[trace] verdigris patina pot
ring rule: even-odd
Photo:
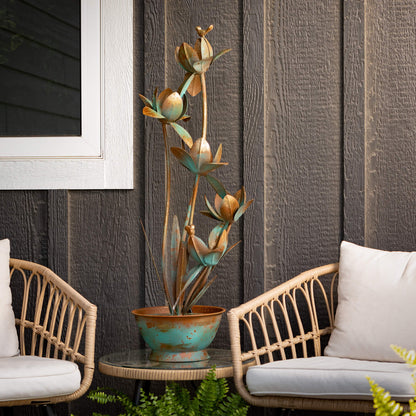
[[[181,362],[198,361],[205,360],[209,358],[206,348],[210,345],[214,338],[218,329],[222,315],[226,310],[220,307],[196,305],[192,307],[192,313],[184,315],[170,315],[169,310],[167,306],[157,307],[149,307],[138,309],[131,311],[134,315],[142,336],[145,341],[152,350],[150,359],[154,361]]]

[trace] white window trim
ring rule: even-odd
[[[66,137],[26,137],[0,138],[0,189],[133,189],[133,0],[125,0],[118,2],[111,0],[81,0],[81,69],[82,135]]]

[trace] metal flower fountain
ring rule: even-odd
[[[175,59],[186,72],[182,83],[176,91],[168,88],[159,93],[156,89],[151,100],[140,95],[144,105],[143,114],[156,119],[161,123],[163,134],[165,154],[165,210],[162,246],[162,262],[161,273],[158,272],[155,260],[152,256],[157,275],[163,288],[168,313],[172,316],[185,316],[196,313],[197,303],[216,279],[213,272],[218,263],[236,244],[229,246],[229,234],[231,226],[242,216],[253,200],[246,201],[246,194],[243,187],[233,195],[228,192],[221,182],[212,175],[215,170],[227,164],[221,161],[222,151],[220,144],[214,156],[207,138],[207,123],[208,111],[207,104],[206,73],[215,61],[231,49],[225,49],[215,55],[206,35],[213,29],[212,25],[207,29],[196,28],[198,38],[193,48],[187,42],[176,48]],[[195,177],[193,187],[190,193],[190,198],[182,228],[177,216],[170,213],[171,183],[171,155]],[[218,222],[209,235],[207,243],[197,236],[197,228],[194,222],[195,206],[201,179],[209,182],[216,193],[213,206],[205,195],[206,210],[201,213]],[[177,122],[191,119],[186,113],[188,108],[187,93],[194,97],[200,93],[202,97],[202,128],[201,137],[194,140],[185,128]],[[169,146],[168,126],[172,127],[181,139],[177,146]]]

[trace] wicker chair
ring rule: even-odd
[[[11,284],[13,295],[13,304],[16,316],[16,325],[18,330],[20,349],[20,355],[26,355],[67,360],[80,364],[82,379],[79,389],[71,394],[52,397],[21,399],[0,402],[0,407],[11,407],[25,405],[44,405],[75,400],[85,393],[89,387],[93,377],[94,363],[95,332],[97,308],[83,297],[68,284],[49,269],[36,263],[14,259],[10,259],[10,268]]]
[[[353,412],[374,413],[373,402],[369,400],[350,400],[273,396],[256,396],[249,393],[244,381],[243,361],[254,358],[256,365],[281,359],[296,358],[303,358],[322,355],[325,346],[333,329],[337,295],[338,263],[309,270],[244,304],[229,311],[228,314],[235,384],[240,395],[249,403],[256,406],[290,409],[300,409],[339,412]],[[251,345],[246,350],[242,350],[242,345]]]

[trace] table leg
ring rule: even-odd
[[[150,389],[150,380],[136,380],[135,385],[134,399],[133,401],[136,406],[140,403],[141,393],[141,388],[147,394],[149,393]]]

